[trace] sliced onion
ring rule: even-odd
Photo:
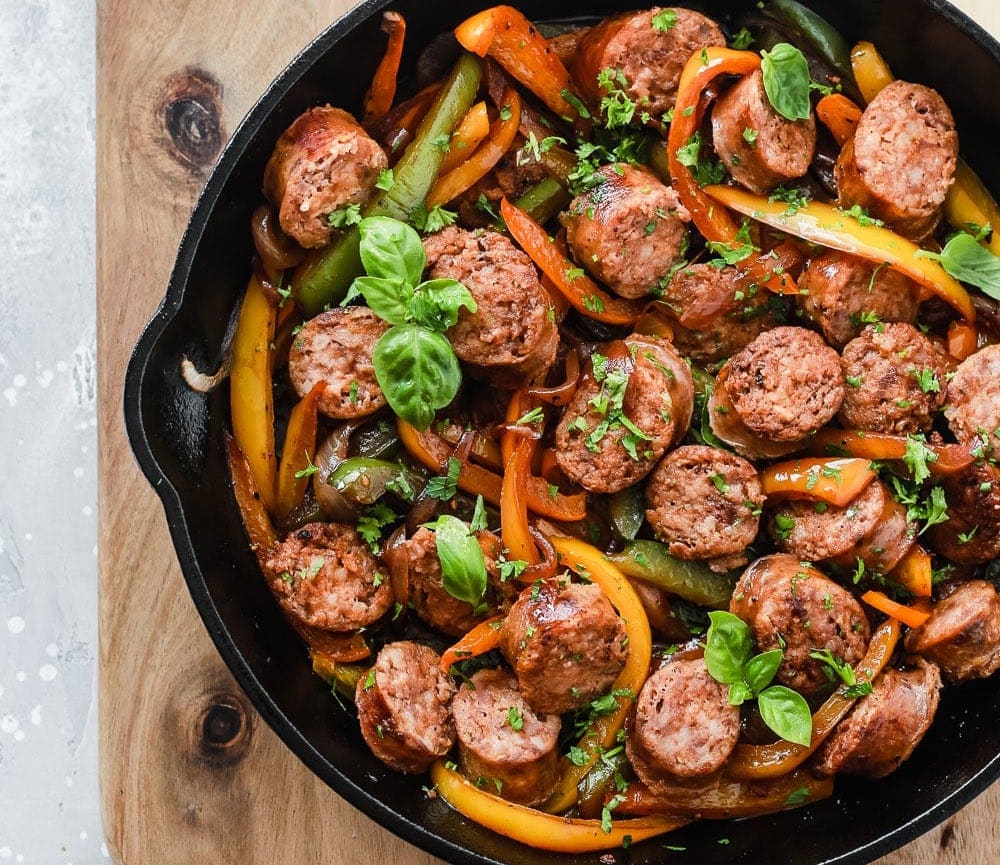
[[[358,516],[356,508],[336,489],[328,482],[331,474],[347,456],[349,442],[352,434],[358,427],[357,422],[343,424],[330,433],[317,450],[313,462],[319,469],[313,476],[313,490],[316,498],[327,518],[339,522],[354,522]]]

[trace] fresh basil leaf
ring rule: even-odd
[[[915,253],[918,257],[927,258],[938,261],[947,273],[956,279],[977,287],[994,299],[1000,300],[1000,258],[981,245],[972,235],[962,232],[952,237],[939,254],[920,249]]]
[[[751,658],[747,664],[744,673],[744,680],[754,695],[760,694],[772,681],[783,659],[783,650],[775,649],[757,655]]]
[[[706,638],[704,658],[708,671],[713,678],[720,683],[731,684],[743,681],[743,672],[751,654],[751,639],[749,626],[738,617],[725,611],[713,611],[708,614],[710,624]]]
[[[736,706],[740,705],[753,697],[753,693],[745,682],[741,681],[730,684],[728,695],[728,702],[732,705]]]
[[[767,726],[776,734],[787,741],[805,746],[810,744],[812,732],[812,719],[808,704],[803,697],[792,689],[779,685],[772,685],[759,694],[758,705],[761,716]]]
[[[456,517],[442,514],[435,522],[436,548],[442,571],[443,584],[446,591],[455,598],[476,607],[481,603],[486,589],[487,579],[484,555],[476,538],[470,535],[468,526]]]
[[[771,51],[761,51],[761,69],[765,91],[769,101],[776,112],[790,121],[810,119],[811,114],[810,89],[810,75],[808,63],[800,50],[787,43],[777,43]]]
[[[459,309],[464,306],[471,312],[477,311],[477,304],[469,291],[461,282],[446,278],[426,281],[417,286],[409,305],[408,315],[410,321],[441,333],[455,325],[458,319]]]
[[[396,278],[385,278],[369,276],[363,276],[355,279],[340,306],[344,306],[359,295],[363,296],[369,307],[381,318],[391,324],[404,324],[407,320],[408,303],[413,294],[413,289],[407,284]]]
[[[453,349],[444,336],[416,325],[407,324],[393,326],[376,343],[373,353],[373,362],[376,378],[385,395],[389,405],[396,414],[420,430],[427,429],[433,420],[436,410],[450,404],[461,384],[461,371]]]
[[[426,261],[426,256],[418,234],[410,225],[389,217],[376,216],[364,218],[359,225],[361,238],[360,253],[365,270],[369,276],[398,280],[410,286],[415,286],[420,282]]]

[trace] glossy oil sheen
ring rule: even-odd
[[[332,700],[327,687],[311,673],[299,641],[283,621],[258,572],[231,495],[223,448],[223,433],[227,426],[228,388],[206,396],[188,390],[177,373],[181,357],[188,354],[200,368],[211,368],[227,325],[246,285],[251,254],[248,218],[260,199],[261,175],[274,142],[298,113],[319,102],[357,108],[377,59],[369,46],[379,44],[379,14],[389,0],[374,0],[361,5],[322,34],[275,81],[237,131],[206,186],[185,234],[166,298],[136,348],[127,373],[124,407],[131,441],[142,468],[163,501],[179,560],[196,604],[218,649],[262,715],[294,752],[337,791],[383,825],[430,852],[456,863],[508,863],[512,865],[599,865],[599,854],[567,857],[528,849],[466,822],[438,800],[428,800],[420,791],[425,780],[392,773],[370,755],[355,725]],[[701,824],[613,855],[616,862],[651,865],[672,857],[702,864],[802,865],[867,862],[915,837],[953,813],[1000,774],[1000,687],[988,680],[945,690],[935,724],[913,757],[889,778],[875,784],[839,779],[835,798],[804,809],[749,821]],[[940,89],[955,114],[964,155],[994,191],[1000,188],[996,143],[1000,138],[1000,46],[953,8],[936,0],[815,0],[811,5],[840,29],[850,43],[864,37],[879,45],[896,74]],[[390,4],[408,18],[407,65],[412,70],[420,45],[488,3],[435,4],[402,0]],[[518,6],[535,20],[602,15],[635,6],[585,0],[571,4],[535,0]],[[689,3],[718,19],[747,10],[751,3]],[[663,852],[665,843],[688,848],[684,854]]]

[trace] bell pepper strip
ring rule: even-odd
[[[863,111],[850,99],[842,94],[830,94],[820,99],[816,107],[817,118],[828,128],[838,145],[842,146],[852,138]]]
[[[449,135],[474,102],[481,79],[481,63],[470,54],[463,53],[422,119],[413,139],[394,168],[392,187],[362,207],[363,216],[382,215],[406,221],[414,209],[423,203],[437,178],[444,155],[438,143],[442,135]],[[312,252],[294,272],[291,283],[296,301],[308,316],[315,315],[326,306],[343,298],[354,279],[363,273],[360,255],[360,230],[352,225],[328,246]]]
[[[615,710],[597,717],[576,745],[586,753],[586,759],[578,766],[564,757],[561,762],[561,778],[555,791],[543,807],[547,812],[560,813],[576,804],[579,784],[597,760],[602,750],[612,747],[647,676],[651,658],[652,644],[650,627],[642,603],[624,574],[608,561],[600,550],[576,538],[552,536],[550,540],[562,565],[587,578],[600,587],[623,621],[628,639],[628,655],[624,666],[610,688],[618,705]]]
[[[440,176],[443,177],[463,163],[489,134],[490,130],[490,123],[488,111],[485,101],[479,101],[471,107],[451,137],[449,144],[450,148],[446,154],[440,169]]]
[[[975,327],[963,321],[955,320],[950,323],[946,338],[946,346],[948,354],[956,360],[961,361],[967,359],[979,349],[979,342],[978,333]]]
[[[627,838],[634,844],[679,828],[689,822],[687,818],[651,817],[620,821],[613,820],[606,830],[601,820],[560,817],[510,802],[480,788],[438,759],[430,768],[431,779],[439,796],[452,807],[477,824],[533,848],[562,853],[586,853],[622,847]]]
[[[565,208],[571,200],[571,196],[557,179],[553,177],[547,177],[524,192],[515,202],[516,206],[525,212],[540,225],[545,223]],[[561,303],[565,306],[565,300],[559,295]]]
[[[820,246],[837,250],[880,264],[885,263],[912,279],[955,309],[969,322],[975,321],[975,314],[970,297],[962,285],[946,273],[936,261],[916,255],[920,247],[885,227],[862,224],[831,205],[813,201],[790,214],[785,203],[767,199],[741,189],[718,185],[702,189],[707,196],[735,211],[779,230]]]
[[[795,0],[770,0],[766,7],[767,13],[783,24],[792,28],[814,48],[820,57],[845,76],[849,76],[851,72],[850,49],[840,32],[818,14]]]
[[[899,621],[911,628],[917,628],[924,624],[929,617],[930,613],[904,605],[891,599],[881,591],[870,590],[861,595],[861,600],[870,606]]]
[[[761,474],[762,489],[770,502],[788,499],[801,499],[822,501],[842,508],[855,499],[876,477],[869,460],[860,458],[802,458],[774,465]]]
[[[504,619],[498,616],[488,619],[477,624],[454,644],[443,652],[440,663],[440,669],[447,674],[453,665],[457,662],[484,654],[498,647],[500,627]]]
[[[315,660],[318,656],[328,663],[349,663],[367,658],[372,654],[361,633],[335,633],[304,625],[296,620],[289,619],[292,626],[309,647],[311,657]]]
[[[310,652],[313,672],[334,688],[339,695],[353,701],[356,692],[357,682],[367,675],[368,668],[334,661],[321,654]]]
[[[370,135],[378,141],[386,151],[392,165],[396,161],[403,150],[410,143],[421,120],[434,100],[441,86],[440,80],[429,85],[404,102],[394,107],[385,117],[366,125]]]
[[[450,202],[467,190],[489,173],[511,147],[518,131],[521,108],[521,100],[516,91],[512,89],[505,92],[501,105],[510,111],[506,120],[501,116],[490,126],[488,138],[456,167],[439,178],[427,197],[427,206],[432,207]]]
[[[786,240],[776,246],[768,252],[754,255],[753,259],[736,281],[735,288],[749,290],[749,286],[756,283],[776,294],[783,295],[798,295],[799,291],[795,280],[790,272],[793,268],[797,268],[803,263],[804,257],[794,243]]]
[[[899,584],[914,596],[920,598],[929,598],[932,594],[933,579],[931,558],[927,551],[915,544],[899,563],[890,575],[891,579]]]
[[[368,122],[385,116],[391,108],[396,93],[398,76],[405,39],[406,23],[402,15],[394,11],[384,11],[382,18],[381,30],[389,36],[386,50],[373,76],[372,83],[365,98],[364,109],[364,121]]]
[[[959,159],[956,168],[955,181],[948,193],[944,205],[945,218],[956,230],[968,230],[973,226],[980,227],[990,223],[993,231],[988,241],[983,241],[984,245],[995,255],[1000,255],[1000,207],[977,175],[963,160]]]
[[[883,57],[873,44],[868,41],[861,41],[854,46],[851,51],[851,63],[853,74],[859,90],[866,103],[870,103],[884,87],[893,82],[895,78]]]
[[[527,485],[531,470],[531,463],[537,447],[536,430],[528,426],[520,427],[527,435],[519,435],[517,422],[532,406],[533,402],[524,391],[515,391],[509,402],[506,414],[507,425],[501,436],[501,451],[504,461],[504,471],[501,493],[500,515],[501,519],[501,537],[508,559],[526,561],[529,566],[539,564],[540,558],[532,536],[528,519]]]
[[[611,296],[600,287],[569,259],[563,244],[552,238],[533,218],[505,198],[501,202],[501,215],[510,233],[514,239],[573,307],[583,315],[606,324],[626,326],[634,324],[641,314],[643,304]]]
[[[274,435],[274,412],[270,346],[274,338],[276,311],[267,298],[260,280],[252,276],[243,300],[234,339],[230,383],[231,418],[234,437],[249,463],[256,487],[268,510],[274,512],[276,500],[276,474],[277,466]]]
[[[811,740],[808,747],[782,740],[772,744],[760,745],[738,744],[724,768],[724,776],[737,779],[752,780],[775,778],[791,773],[806,761],[819,747],[853,706],[857,698],[846,696],[843,688],[838,688],[813,715]],[[900,636],[900,623],[891,617],[876,628],[864,657],[855,669],[855,676],[859,683],[872,681],[888,664],[894,652]]]
[[[579,115],[566,95],[573,88],[569,72],[532,23],[518,10],[510,6],[497,6],[485,10],[463,21],[455,30],[456,39],[468,51],[480,57],[490,56],[506,71],[559,116],[573,122]]]
[[[902,460],[906,454],[908,437],[857,430],[822,429],[809,439],[810,449],[818,453],[857,457],[872,460]],[[933,475],[952,475],[970,466],[974,459],[968,446],[956,444],[939,444],[927,443],[922,445],[937,458],[927,458],[927,468]]]
[[[309,467],[315,454],[317,427],[317,403],[326,386],[326,381],[319,381],[293,408],[289,417],[282,455],[278,471],[276,515],[280,521],[284,521],[292,511],[302,500],[309,482]]]
[[[267,553],[277,542],[278,538],[263,501],[257,490],[256,483],[246,456],[234,438],[227,433],[225,437],[226,453],[235,498],[238,505],[245,530],[250,541],[250,546],[262,567]]]
[[[735,575],[712,571],[705,562],[680,560],[670,555],[665,545],[656,541],[639,539],[627,543],[622,551],[608,554],[606,558],[628,576],[661,588],[671,594],[697,604],[715,609],[728,608],[735,583]]]

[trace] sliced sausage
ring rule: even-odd
[[[477,303],[477,312],[461,308],[457,323],[447,333],[456,354],[472,374],[504,387],[513,387],[541,378],[554,362],[558,345],[558,333],[551,304],[531,260],[504,235],[486,230],[470,231],[450,226],[424,239],[430,279],[451,278],[463,282]]]
[[[856,204],[862,206],[906,236],[918,240],[928,236],[937,224],[946,195],[954,180],[958,151],[958,139],[952,114],[941,96],[932,88],[896,80],[885,87],[868,105],[859,121],[853,138],[844,145],[836,162],[835,175],[840,206],[846,209]]]
[[[984,456],[990,456],[994,449],[1000,448],[1000,345],[991,345],[980,350],[965,360],[959,365],[947,387],[947,406],[944,411],[950,428],[959,442],[973,442],[976,438],[983,443]]]
[[[722,162],[737,183],[754,192],[763,194],[788,181],[802,177],[808,172],[816,146],[816,125],[812,116],[805,120],[790,121],[774,110],[767,96],[760,70],[756,70],[733,85],[717,102],[712,112],[712,130],[714,147]]]
[[[515,679],[506,670],[479,670],[459,689],[452,706],[459,747],[459,760],[464,773],[479,787],[525,806],[537,804],[548,797],[559,779],[557,739],[562,723],[557,715],[536,713],[519,690]]]
[[[578,27],[552,36],[548,39],[548,46],[555,55],[566,65],[570,64],[582,38],[589,31],[590,27]]]
[[[728,701],[728,686],[718,683],[709,675],[703,658],[671,660],[651,675],[642,687],[637,701],[634,721],[626,739],[626,751],[637,774],[653,791],[678,783],[706,782],[719,772],[737,744],[740,728],[740,710]]]
[[[874,680],[872,693],[860,699],[848,715],[838,724],[830,738],[822,745],[813,760],[813,771],[822,776],[846,774],[876,779],[884,777],[897,769],[912,753],[930,727],[938,706],[941,677],[937,666],[918,658],[912,670],[888,670]]]
[[[927,534],[934,549],[954,562],[965,564],[984,563],[1000,556],[1000,468],[985,461],[978,461],[958,473],[944,477],[942,484],[947,505],[948,520],[930,527]]]
[[[325,630],[341,632],[368,626],[385,614],[394,602],[388,579],[379,568],[378,563],[353,527],[334,523],[311,523],[293,532],[272,550],[265,563],[265,572],[270,586],[284,611],[301,624]]]
[[[835,252],[828,252],[810,261],[798,281],[800,309],[819,329],[830,344],[839,349],[861,334],[865,320],[874,317],[883,322],[904,322],[913,324],[916,320],[918,306],[915,283],[897,271],[885,266],[879,267],[868,262]]]
[[[430,648],[413,642],[403,641],[386,644],[380,651],[370,672],[358,681],[355,696],[362,735],[376,757],[392,768],[402,772],[415,773],[426,771],[435,759],[445,755],[455,742],[455,733],[450,708],[455,689],[453,683],[440,669],[440,656]]]
[[[846,427],[881,433],[902,434],[924,431],[930,428],[934,415],[944,403],[949,365],[947,360],[931,341],[912,325],[905,323],[868,325],[860,336],[849,342],[844,348],[841,362],[845,381],[847,385],[839,416],[841,423]]]
[[[647,519],[659,539],[668,545],[669,552],[678,558],[720,560],[724,570],[745,564],[745,549],[753,542],[759,527],[759,514],[765,499],[756,469],[751,463],[726,451],[710,447],[693,445],[679,447],[663,458],[651,475],[646,487]]]
[[[597,173],[603,181],[580,195],[571,204],[566,215],[567,238],[575,259],[596,278],[625,298],[639,298],[652,293],[671,269],[675,261],[682,257],[687,245],[686,223],[691,219],[674,190],[663,183],[647,169],[622,163],[603,166]]]
[[[288,371],[293,386],[300,397],[305,396],[317,382],[324,381],[326,386],[317,403],[318,410],[327,416],[340,419],[351,419],[371,414],[387,403],[376,378],[372,358],[375,344],[388,329],[388,325],[367,307],[354,306],[324,312],[307,321],[295,337],[289,352]]]
[[[993,585],[980,579],[960,584],[953,593],[936,604],[929,619],[919,628],[910,631],[906,636],[904,644],[907,651],[921,656],[937,664],[948,681],[958,683],[974,678],[986,678],[1000,668],[1000,600]]]
[[[284,232],[306,248],[321,247],[327,243],[333,231],[328,218],[330,213],[347,205],[365,202],[372,194],[379,172],[389,165],[386,154],[349,113],[338,108],[324,106],[309,109],[294,121],[279,140],[265,170],[263,191],[278,209],[279,221]]]
[[[842,662],[854,666],[864,657],[870,637],[870,626],[863,610],[853,595],[813,567],[788,554],[776,554],[756,560],[737,581],[729,611],[748,622],[760,651],[767,651],[784,646],[784,658],[775,679],[811,699],[827,690],[830,683],[824,664],[810,657],[811,651],[827,649]]]
[[[592,492],[614,493],[633,484],[648,474],[667,448],[681,439],[689,427],[693,406],[693,383],[689,368],[669,344],[652,337],[632,336],[621,342],[604,345],[588,362],[586,373],[564,413],[556,430],[556,461],[567,477]]]
[[[864,562],[867,570],[883,574],[889,572],[905,555],[915,542],[916,527],[907,520],[906,509],[892,498],[883,484],[876,480],[847,505],[842,507],[809,501],[790,501],[771,511],[766,525],[778,548],[801,560],[817,562],[828,560],[842,567],[855,568],[858,558]]]
[[[710,46],[725,47],[725,38],[717,24],[703,15],[690,9],[654,7],[648,10],[624,14],[606,19],[595,26],[580,40],[571,67],[572,78],[591,105],[598,105],[607,92],[598,84],[599,73],[609,68],[621,73],[626,81],[624,91],[638,107],[637,112],[646,111],[657,121],[674,106],[680,75],[684,66],[694,52]]]
[[[625,626],[598,585],[573,583],[562,579],[546,581],[523,592],[511,608],[500,632],[500,648],[516,673],[520,689],[531,706],[538,712],[558,714],[578,708],[606,692],[624,665],[627,654]]]

